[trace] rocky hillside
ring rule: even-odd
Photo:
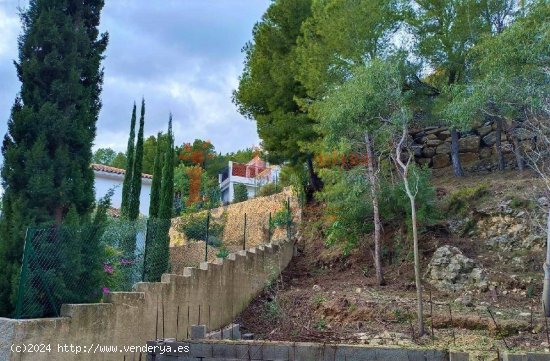
[[[367,244],[346,256],[336,247],[325,247],[323,230],[326,226],[320,203],[306,208],[298,245],[300,253],[278,283],[273,285],[246,310],[239,321],[259,338],[280,340],[412,345],[416,344],[467,350],[491,357],[496,356],[496,349],[548,350],[547,331],[539,301],[542,288],[542,266],[544,255],[544,210],[549,204],[539,180],[528,174],[509,173],[463,178],[436,178],[438,207],[443,217],[436,223],[422,230],[421,247],[427,336],[418,338],[415,327],[415,292],[411,248],[407,236],[402,243],[400,231],[385,225],[384,243],[386,287],[376,286],[371,250]]]

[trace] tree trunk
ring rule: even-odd
[[[323,184],[321,180],[318,176],[314,169],[313,162],[313,158],[311,154],[308,154],[307,159],[307,165],[310,181],[312,192],[313,193],[321,190],[323,186]]]
[[[514,154],[516,158],[517,166],[519,171],[522,172],[525,170],[525,162],[522,154],[521,147],[519,143],[518,138],[514,135],[512,133],[511,137],[513,145],[514,153]]]
[[[410,155],[406,164],[401,159],[401,147],[407,136],[407,126],[403,125],[403,134],[401,140],[397,146],[396,151],[396,162],[402,170],[401,174],[403,178],[406,193],[410,201],[411,211],[411,217],[413,236],[414,269],[415,273],[415,282],[417,293],[417,316],[418,320],[419,336],[423,336],[425,332],[423,318],[423,302],[420,263],[420,258],[418,242],[417,214],[416,205],[416,196],[418,192],[417,188],[413,194],[410,188],[408,174],[410,163],[412,159],[412,155]]]
[[[381,226],[378,199],[378,181],[375,169],[375,156],[371,138],[367,131],[364,136],[367,149],[367,160],[368,176],[370,184],[372,198],[373,210],[374,232],[374,241],[375,249],[374,256],[376,275],[377,283],[381,286],[385,284],[381,262]]]
[[[544,271],[543,292],[542,296],[542,300],[544,311],[546,317],[550,317],[550,207],[548,211],[547,226],[547,241],[546,260],[543,267]]]
[[[411,216],[413,232],[414,261],[415,279],[416,288],[417,292],[417,312],[419,332],[420,337],[424,335],[423,309],[422,286],[421,279],[420,260],[418,240],[417,220],[416,207],[415,197],[410,191],[407,184],[407,192],[410,199],[411,209]]]
[[[459,146],[458,141],[459,137],[457,129],[453,128],[451,130],[451,154],[452,164],[455,176],[460,177],[464,176],[464,173],[460,162],[459,153]]]
[[[501,118],[497,117],[495,121],[496,123],[496,140],[495,145],[497,156],[498,163],[498,167],[499,171],[504,171],[505,169],[505,162],[503,153],[502,148],[501,140],[502,136],[502,132],[503,128],[502,123],[503,123]]]

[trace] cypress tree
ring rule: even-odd
[[[146,281],[160,281],[162,274],[168,270],[169,266],[169,231],[171,222],[173,203],[174,181],[174,141],[172,131],[172,116],[170,114],[167,138],[167,142],[164,148],[164,160],[162,170],[162,179],[160,189],[160,204],[155,214],[157,219],[149,223],[148,236],[151,241],[147,240],[150,247],[146,262]],[[156,162],[158,167],[160,162]],[[159,140],[159,145],[162,144]]]
[[[121,213],[124,218],[129,216],[130,203],[132,184],[132,179],[134,159],[134,148],[135,134],[136,112],[136,104],[134,103],[132,112],[130,133],[128,141],[126,156],[127,161],[126,166],[126,170],[123,183],[122,195],[121,208]]]
[[[161,200],[159,209],[158,218],[163,219],[171,219],[172,216],[174,185],[174,140],[172,130],[172,116],[170,113],[167,141],[168,143],[166,147],[164,163],[162,173]]]
[[[154,162],[153,178],[152,183],[150,201],[149,216],[152,218],[157,218],[160,206],[160,196],[162,180],[162,175],[163,161],[162,157],[164,152],[162,140],[162,132],[159,132],[157,136],[157,145]]]
[[[108,41],[108,34],[99,34],[98,27],[104,0],[72,1],[42,0],[31,0],[27,9],[21,15],[23,33],[19,39],[19,51],[18,60],[15,64],[18,77],[22,85],[20,92],[14,103],[8,123],[8,131],[3,140],[2,153],[4,160],[1,173],[4,192],[3,201],[3,214],[0,223],[0,316],[9,316],[13,310],[13,303],[17,296],[15,292],[20,268],[26,228],[31,226],[60,225],[69,212],[81,219],[89,218],[94,206],[94,174],[90,167],[92,156],[92,146],[96,133],[96,123],[101,106],[100,95],[103,78],[101,63]],[[84,251],[82,242],[57,242],[55,249],[58,255],[68,254],[79,268],[73,271],[79,278],[84,267],[78,260]],[[58,287],[68,287],[69,281]],[[60,267],[56,262],[51,268]]]
[[[142,101],[140,119],[140,123],[134,155],[134,160],[132,172],[131,189],[129,200],[128,218],[133,221],[137,219],[139,215],[140,198],[141,190],[142,167],[143,161],[144,135],[144,128],[145,102],[143,98]]]

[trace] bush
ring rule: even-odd
[[[247,187],[243,184],[235,184],[234,189],[234,198],[233,203],[237,203],[242,202],[248,200],[248,194]]]
[[[190,213],[186,213],[180,217],[181,222],[178,226],[177,230],[185,234],[185,237],[190,241],[199,241],[205,239],[206,235],[207,212]],[[226,214],[224,213],[220,219],[210,218],[208,244],[217,247],[221,245],[224,228],[225,226]]]
[[[280,184],[274,183],[268,183],[260,188],[257,194],[259,196],[268,196],[273,195],[279,193],[283,190],[283,188]]]

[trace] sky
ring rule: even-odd
[[[139,104],[144,96],[146,104],[145,136],[153,135],[167,128],[169,113],[173,113],[173,123],[176,145],[199,139],[210,140],[218,151],[225,153],[260,144],[255,123],[240,115],[231,100],[232,91],[238,86],[238,79],[243,67],[244,55],[240,52],[244,44],[252,38],[252,28],[271,3],[267,0],[107,0],[102,13],[101,30],[109,33],[109,43],[103,63],[105,73],[102,96],[103,106],[99,117],[94,148],[109,147],[119,151],[125,151],[129,130],[132,106],[135,100]],[[18,14],[18,6],[26,6],[26,0],[0,0],[0,133],[5,135],[11,107],[20,87],[13,62],[17,57],[17,38],[21,30]]]

